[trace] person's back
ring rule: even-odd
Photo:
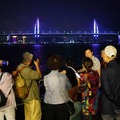
[[[23,68],[21,72],[20,73],[21,75],[24,79],[26,83],[30,90],[29,91],[28,95],[22,100],[24,103],[25,119],[26,120],[33,120],[33,119],[37,120],[41,120],[42,114],[41,108],[41,104],[39,90],[37,83],[37,82],[42,76],[41,71],[39,65],[39,59],[35,60],[33,60],[33,54],[32,54],[28,52],[24,52],[22,56],[22,62],[17,66],[17,70],[20,70],[24,65],[24,70]],[[33,62],[35,66],[35,69],[32,69],[31,67],[31,63]]]
[[[115,103],[117,105],[117,103],[119,103],[120,103],[120,102],[120,98],[117,97],[120,97],[120,71],[119,73],[120,69],[120,63],[119,65],[116,61],[113,61],[109,62],[107,66],[103,69],[101,74],[102,74],[103,77],[101,78],[104,78],[107,74],[107,81],[109,82],[106,84],[105,81],[106,83],[106,79],[103,79],[102,80],[102,84],[103,88],[102,93],[102,97],[104,100],[104,96],[105,97],[107,101],[106,106],[107,106],[106,109],[106,110],[103,109],[105,108],[105,106],[101,108],[103,108],[102,110],[104,114],[104,111],[105,111],[105,112],[105,114],[108,109],[108,112],[106,113],[112,114],[113,114],[115,109],[117,109],[117,106],[115,108],[114,104],[111,103]],[[110,85],[108,86],[106,85],[108,84]],[[120,106],[120,104],[119,104],[119,108]],[[111,107],[114,106],[114,108]],[[106,95],[107,92],[107,97]]]
[[[5,105],[1,107],[0,108],[0,120],[4,120],[4,116],[5,114],[5,118],[8,120],[15,120],[15,112],[16,104],[15,97],[13,89],[13,85],[14,85],[13,79],[11,74],[7,72],[2,72],[4,73],[0,72],[0,77],[2,73],[3,74],[0,81],[0,88],[3,92],[5,95],[7,99],[6,105]]]
[[[68,97],[68,92],[67,87],[66,89],[68,79],[67,79],[66,75],[65,75],[61,73],[57,70],[53,70],[55,71],[52,71],[47,75],[44,76],[44,84],[46,89],[44,101],[46,103],[56,104],[60,104],[64,103],[64,102],[69,100]]]
[[[68,93],[68,89],[72,88],[71,87],[71,85],[66,75],[61,73],[60,71],[59,73],[59,69],[61,68],[62,63],[62,59],[60,55],[51,55],[53,56],[49,57],[47,62],[48,66],[51,70],[49,74],[45,75],[43,79],[44,80],[44,84],[46,91],[45,90],[44,104],[45,102],[44,111],[44,119],[47,120],[69,120],[69,113],[66,106],[66,102],[70,101],[69,100]]]
[[[74,64],[73,60],[71,59],[73,58],[67,58],[65,63],[66,67],[65,69],[66,73],[67,76],[72,86],[72,87],[77,86],[78,86],[78,81],[75,74],[76,71],[73,66]]]
[[[82,62],[83,68],[84,66],[85,72],[83,73],[81,73],[81,77],[80,82],[79,89],[82,93],[82,111],[84,118],[84,119],[88,120],[89,117],[89,120],[93,120],[91,119],[96,115],[98,107],[97,102],[98,100],[97,95],[99,88],[99,75],[97,71],[91,69],[93,65],[93,63],[92,59],[88,58],[90,57],[85,57]]]
[[[68,94],[70,98],[71,99],[75,102],[78,101],[78,84],[80,76],[74,68],[74,64],[73,59],[68,57],[67,59],[66,57],[65,66],[64,70],[61,71],[61,73],[66,74],[66,75],[68,78],[72,86],[70,90],[69,89]]]
[[[119,70],[120,72],[120,66],[116,61],[115,59],[117,54],[117,51],[115,47],[110,45],[111,46],[106,46],[104,50],[105,52],[104,56],[103,54],[103,59],[107,64],[107,66],[102,70],[101,75],[102,91],[102,108],[101,113],[102,111],[102,116],[103,120],[108,120],[108,119],[112,120],[116,119],[114,120],[120,120],[120,114],[119,116],[120,110],[120,75]]]

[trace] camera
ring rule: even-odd
[[[38,58],[35,58],[34,56],[33,61],[37,61]]]
[[[39,58],[33,57],[31,64],[31,66],[34,66],[34,61],[38,61],[36,60]]]
[[[0,66],[8,66],[9,65],[9,61],[1,60],[0,61]]]

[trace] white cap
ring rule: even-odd
[[[117,50],[114,46],[110,45],[108,46],[106,46],[104,50],[106,55],[111,58],[115,58],[117,54]]]

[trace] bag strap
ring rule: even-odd
[[[0,78],[0,82],[4,73],[2,72]]]
[[[18,72],[16,73],[19,73],[26,67],[28,66],[22,66],[24,67],[20,67],[22,68],[20,69],[15,70]]]
[[[82,78],[80,76],[74,68],[70,66],[66,66],[69,68],[73,70],[77,78]]]
[[[66,67],[71,68],[76,74],[76,71],[73,67],[69,66]]]

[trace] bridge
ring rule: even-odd
[[[6,33],[8,34],[4,33],[0,34],[0,44],[50,44],[48,43],[60,44],[77,43],[77,44],[80,43],[108,43],[106,42],[114,43],[118,43],[119,33],[112,33],[114,32],[106,33],[108,32],[99,33],[85,32],[87,31],[83,32],[65,32],[65,31],[62,33],[57,31],[52,33],[51,31],[47,33],[43,32],[38,34],[32,33]]]

